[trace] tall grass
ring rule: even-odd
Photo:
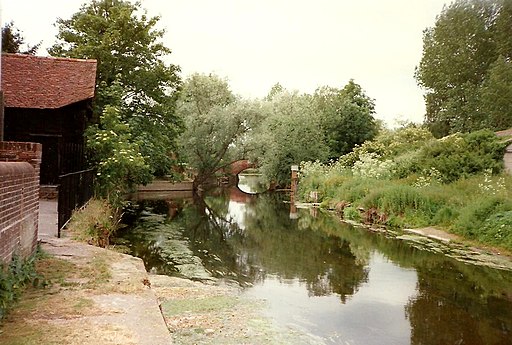
[[[434,226],[461,235],[465,238],[503,247],[512,251],[512,197],[509,192],[512,188],[512,177],[504,175],[490,176],[482,174],[448,184],[436,183],[420,187],[414,185],[414,178],[391,180],[364,179],[351,176],[314,176],[317,191],[324,206],[332,208],[341,201],[349,202],[353,205],[345,213],[348,219],[360,220],[357,208],[369,209],[374,208],[387,215],[386,225],[394,227],[419,227]],[[299,186],[303,194],[307,194],[306,190],[314,185],[302,180]]]

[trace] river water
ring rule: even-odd
[[[256,186],[252,178],[242,176],[240,188],[218,191],[202,199],[181,199],[138,202],[126,211],[126,221],[131,225],[120,234],[120,241],[128,245],[132,254],[142,258],[148,270],[155,273],[181,276],[196,280],[223,279],[240,284],[244,294],[267,301],[266,312],[278,325],[311,335],[320,344],[394,344],[486,344],[512,344],[512,272],[463,263],[441,254],[419,249],[412,243],[342,223],[332,215],[315,210],[294,210],[277,194],[250,194]]]

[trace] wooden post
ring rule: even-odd
[[[297,214],[297,209],[295,203],[295,198],[297,191],[298,173],[299,167],[296,165],[292,165],[291,168],[291,183],[290,204],[290,219],[297,219],[298,215]]]

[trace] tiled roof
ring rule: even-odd
[[[97,64],[96,60],[88,60],[34,56],[22,54],[2,54],[1,69],[1,84],[4,95],[4,101],[5,107],[50,109],[54,109],[94,97],[96,78],[96,70]]]

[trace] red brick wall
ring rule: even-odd
[[[11,142],[0,142],[0,262],[8,263],[14,253],[21,255],[25,257],[33,253],[37,243],[39,202],[39,169],[41,158],[42,148],[40,144]]]

